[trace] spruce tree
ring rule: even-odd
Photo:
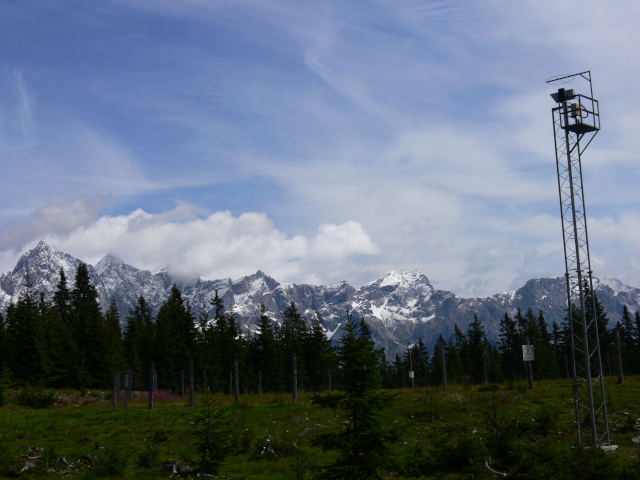
[[[174,389],[178,387],[179,371],[189,365],[189,359],[194,356],[196,335],[194,319],[191,309],[179,288],[174,284],[167,299],[160,308],[156,318],[154,344],[154,357],[155,367],[158,372],[158,376],[163,378],[165,385]]]
[[[62,323],[69,325],[72,323],[71,293],[69,290],[66,276],[63,268],[61,267],[59,272],[60,278],[55,290],[53,299],[54,301],[54,306]]]
[[[608,352],[611,356],[615,356],[614,333],[608,329],[608,323],[609,321],[607,313],[602,303],[598,298],[596,293],[593,291],[593,301],[587,280],[585,280],[584,291],[585,289],[586,306],[588,317],[586,318],[593,318],[594,316],[592,312],[595,304],[595,317],[597,322],[599,341],[602,359],[606,358]]]
[[[447,377],[448,382],[461,384],[466,382],[468,378],[462,359],[462,354],[466,352],[466,338],[463,342],[460,337],[461,332],[456,326],[455,328],[458,334],[450,337],[446,344],[445,351],[445,360],[447,367]]]
[[[252,340],[251,347],[251,355],[252,361],[262,373],[262,387],[263,391],[274,391],[276,387],[278,374],[277,364],[276,360],[277,354],[273,323],[267,312],[266,306],[261,303],[260,310],[260,315],[257,321],[256,328],[256,333]]]
[[[396,353],[394,361],[392,366],[396,380],[396,385],[399,387],[404,387],[406,382],[406,376],[404,362],[398,353]]]
[[[60,279],[54,292],[53,305],[49,310],[45,323],[49,346],[48,354],[51,362],[50,381],[53,386],[60,388],[78,387],[80,383],[80,377],[78,351],[73,335],[72,328],[73,315],[71,304],[71,295],[64,270],[60,268]]]
[[[522,313],[521,309],[519,307],[515,316],[514,319],[516,321],[518,333],[522,336],[526,335],[528,332],[528,323],[527,319]]]
[[[316,312],[316,316],[312,322],[309,332],[303,340],[304,363],[306,367],[306,374],[309,380],[309,386],[311,390],[318,391],[327,385],[327,372],[331,362],[331,342],[326,336],[322,322],[322,318],[320,314]]]
[[[211,370],[211,376],[221,382],[228,378],[228,372],[233,368],[233,357],[230,351],[233,346],[233,339],[230,335],[231,329],[229,325],[223,301],[216,288],[214,297],[210,302],[214,312],[213,321],[208,333],[208,342],[211,346],[213,357],[206,363]]]
[[[526,317],[527,326],[525,334],[529,337],[530,344],[536,344],[540,339],[540,333],[538,327],[538,323],[535,315],[532,309],[528,308],[527,312]]]
[[[101,362],[104,353],[102,331],[102,319],[97,292],[90,280],[87,265],[81,262],[78,267],[76,272],[74,289],[71,293],[72,307],[73,307],[71,328],[74,341],[78,349],[78,363],[80,375],[80,383],[81,387],[98,386],[96,382],[100,375],[102,367]]]
[[[495,345],[489,345],[488,352],[487,372],[488,380],[496,383],[501,381],[500,360],[500,355],[499,351],[498,346],[494,344]]]
[[[636,337],[635,326],[632,318],[627,306],[624,304],[622,320],[618,323],[617,327],[619,331],[622,358],[624,371],[627,374],[634,374],[638,373],[636,346]]]
[[[103,341],[105,354],[103,362],[104,366],[103,373],[102,385],[108,385],[113,373],[114,369],[118,368],[123,369],[125,362],[124,357],[122,331],[120,323],[120,315],[114,299],[112,301],[105,315],[103,334]]]
[[[381,390],[380,363],[380,355],[371,339],[370,332],[364,320],[358,323],[348,311],[347,320],[342,327],[344,333],[336,348],[340,371],[338,379],[342,391],[323,395],[316,394],[311,397],[313,403],[323,408],[337,409],[344,412],[344,429],[338,433],[334,432],[319,435],[313,440],[313,444],[325,450],[338,451],[338,458],[334,463],[323,468],[318,478],[325,479],[381,479],[380,470],[385,466],[389,455],[388,442],[395,439],[395,433],[383,426],[380,420],[380,413],[393,402],[394,395]]]
[[[537,321],[537,337],[534,346],[536,371],[540,378],[557,378],[560,373],[553,346],[553,341],[551,333],[549,332],[547,322],[541,309]]]
[[[471,382],[478,384],[484,382],[485,374],[485,363],[487,359],[487,349],[489,345],[484,332],[484,328],[478,318],[477,314],[474,314],[474,319],[469,326],[467,334],[467,358],[468,370]]]
[[[500,342],[499,349],[501,362],[501,368],[503,373],[506,378],[513,381],[520,376],[519,361],[519,352],[518,339],[519,337],[517,323],[506,312],[500,322],[499,333]]]
[[[438,340],[435,344],[433,354],[431,358],[430,365],[430,383],[434,385],[439,385],[443,384],[442,351],[443,347],[445,343],[442,335],[439,335]]]
[[[6,329],[7,343],[7,358],[9,367],[17,380],[29,383],[43,383],[48,376],[47,347],[44,326],[32,288],[32,284],[28,271],[24,280],[24,287],[15,305],[10,305],[7,311],[7,325]]]
[[[605,364],[608,354],[615,359],[614,340],[614,333],[607,329],[608,317],[606,312],[600,301],[594,293],[592,298],[588,285],[586,280],[584,286],[586,301],[586,319],[594,318],[594,303],[595,305],[595,317],[597,324],[601,357],[603,364]],[[569,315],[567,314],[561,327],[561,332],[562,344],[561,353],[566,354],[570,364],[573,358],[571,348],[571,334],[578,339],[583,338],[582,317],[582,312],[579,306],[574,303],[571,306],[571,316],[573,320],[573,333],[569,325]],[[589,339],[591,342],[595,341],[594,337]],[[592,344],[590,348],[595,347]]]
[[[306,322],[302,316],[298,311],[294,301],[283,311],[283,319],[282,326],[279,332],[279,339],[281,346],[281,367],[284,374],[284,388],[288,389],[291,376],[292,354],[296,353],[298,376],[298,386],[303,387],[307,384],[306,369],[303,347],[308,333]]]
[[[194,368],[205,370],[209,379],[208,384],[213,387],[219,379],[221,370],[218,362],[220,354],[216,349],[214,327],[215,329],[215,319],[210,318],[210,312],[211,301],[207,302],[205,298],[203,298],[197,318],[196,341],[195,352],[193,356],[194,360]]]
[[[398,385],[394,366],[388,360],[384,349],[381,353],[381,367],[382,383],[382,387],[386,389],[397,388]]]
[[[244,343],[237,320],[237,316],[232,308],[225,312],[224,302],[216,289],[214,299],[210,300],[214,313],[213,321],[208,334],[209,341],[215,354],[212,360],[212,372],[211,377],[217,379],[218,383],[226,385],[229,378],[229,372],[233,371],[235,358],[238,358],[240,375],[245,382],[249,375],[246,364]]]
[[[135,378],[144,378],[148,375],[149,363],[154,360],[153,349],[153,345],[155,334],[155,323],[151,313],[151,309],[143,295],[140,295],[134,308],[130,309],[129,315],[125,327],[123,343],[126,366],[132,370]]]

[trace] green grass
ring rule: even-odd
[[[584,479],[590,478],[585,468],[596,470],[602,466],[585,467],[584,459],[564,456],[571,452],[576,438],[571,384],[568,380],[537,382],[532,392],[520,385],[500,385],[496,393],[483,386],[451,386],[446,394],[438,387],[401,390],[394,404],[382,416],[383,425],[399,429],[400,439],[390,446],[388,478],[471,478],[495,478],[483,467],[484,457],[492,454],[494,469],[512,472],[512,478],[542,478],[536,462],[548,457],[547,465],[557,458],[567,465],[574,461],[580,463]],[[6,405],[0,409],[0,475],[8,476],[26,464],[23,455],[48,457],[53,471],[47,471],[44,463],[25,471],[23,476],[34,478],[62,478],[63,473],[77,479],[113,475],[122,478],[167,478],[170,473],[140,466],[153,461],[179,460],[196,468],[192,419],[194,411],[183,401],[156,400],[154,410],[150,411],[146,400],[133,400],[126,411],[122,401],[112,408],[109,393],[89,392],[83,397],[72,391],[56,392],[65,405],[41,409],[20,406],[17,402],[17,392],[8,391]],[[345,419],[330,410],[321,410],[311,404],[306,394],[299,394],[299,401],[294,404],[288,394],[247,395],[235,406],[231,397],[220,394],[217,398],[219,405],[233,405],[230,413],[234,427],[233,452],[222,465],[219,474],[234,479],[310,479],[316,468],[334,461],[334,454],[310,446],[315,435],[342,428]],[[612,443],[619,447],[602,461],[617,468],[630,465],[637,460],[640,444],[633,442],[640,434],[640,377],[627,377],[624,385],[615,385],[613,377],[606,380]],[[54,460],[61,456],[78,468],[74,472]],[[28,446],[43,448],[45,452],[28,452]]]

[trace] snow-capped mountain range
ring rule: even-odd
[[[194,312],[199,313],[203,305],[207,308],[217,289],[227,308],[233,307],[245,332],[253,330],[262,304],[266,305],[269,315],[276,321],[281,320],[283,312],[292,301],[308,321],[318,313],[322,316],[328,336],[333,336],[345,320],[347,310],[365,318],[371,326],[375,340],[392,354],[422,338],[430,350],[440,334],[448,338],[456,324],[465,332],[475,313],[483,323],[489,339],[497,340],[499,322],[506,312],[513,315],[519,307],[524,312],[531,307],[536,314],[542,309],[549,324],[562,321],[566,307],[566,285],[564,277],[533,279],[517,290],[479,298],[462,298],[451,292],[434,289],[426,276],[417,271],[390,272],[382,278],[356,289],[344,281],[330,286],[282,284],[260,271],[240,279],[179,281],[172,278],[166,269],[151,272],[130,266],[108,254],[94,266],[87,266],[103,309],[114,299],[124,324],[129,311],[142,293],[155,312],[167,298],[171,287],[175,282],[189,300]],[[59,272],[62,267],[72,288],[76,270],[81,261],[40,241],[36,247],[22,255],[13,271],[0,275],[0,312],[16,300],[24,287],[25,276],[28,270],[35,292],[43,292],[46,299],[51,299],[59,280]],[[611,325],[620,319],[624,304],[633,312],[640,310],[640,288],[630,287],[613,278],[595,280],[595,289],[609,316]]]

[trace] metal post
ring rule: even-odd
[[[128,370],[129,379],[128,398],[129,402],[130,401],[132,400],[133,382],[133,370],[131,369]]]
[[[180,373],[180,386],[181,384],[180,396],[183,397],[185,396],[185,383],[184,370],[181,370]]]
[[[262,395],[262,373],[261,369],[258,373],[258,389],[259,395]]]
[[[190,403],[190,407],[194,407],[195,405],[195,394],[194,375],[193,358],[190,358],[189,363],[189,381],[190,387],[189,391]]]
[[[117,404],[119,391],[120,381],[120,370],[116,368],[114,370],[113,385],[113,389],[112,406],[116,406]]]
[[[128,409],[129,397],[129,374],[130,370],[127,370],[125,375],[124,384],[124,403],[125,409]]]
[[[293,402],[297,402],[298,387],[297,368],[297,356],[295,352],[292,355],[292,372],[293,376],[292,383],[292,396]]]
[[[616,329],[616,340],[617,362],[618,384],[624,384],[624,378],[622,360],[621,350],[620,331],[619,325]]]
[[[533,378],[531,361],[525,361],[525,370],[528,383],[529,387],[529,389],[534,389]],[[525,334],[525,344],[529,346],[529,336]]]
[[[444,340],[441,341],[441,346],[440,350],[441,354],[442,374],[443,382],[443,392],[447,392],[448,389],[447,384],[447,375],[446,368],[445,353],[445,349]]]
[[[332,382],[331,373],[331,369],[328,369],[328,389],[330,393],[332,390]]]
[[[154,372],[155,374],[154,366],[154,362],[150,362],[149,379],[149,409],[153,409],[154,407]]]
[[[416,384],[414,378],[416,376],[416,372],[413,369],[413,362],[411,359],[411,350],[409,350],[409,368],[412,370],[409,373],[411,377],[411,388],[414,389],[416,388]]]
[[[488,384],[487,364],[487,363],[486,359],[483,360],[484,368],[484,383],[487,384]]]
[[[235,398],[234,399],[236,404],[239,403],[239,372],[238,357],[234,357],[234,385],[235,383],[234,394]]]

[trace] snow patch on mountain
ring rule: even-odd
[[[422,318],[421,320],[424,324],[425,323],[434,319],[436,316],[437,315],[433,314],[426,318]]]
[[[622,282],[616,278],[610,277],[604,277],[601,281],[602,284],[610,287],[614,291],[616,295],[619,293],[634,293],[638,291],[638,289],[627,285]]]

